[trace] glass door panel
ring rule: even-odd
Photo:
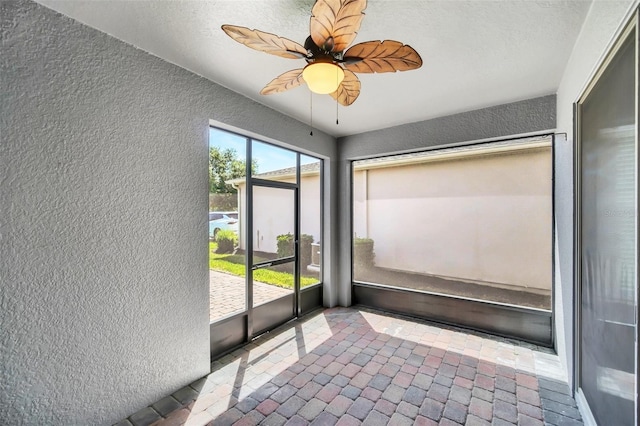
[[[253,270],[253,306],[256,307],[276,299],[293,294],[295,280],[294,269],[294,261],[276,265],[268,266],[268,264]]]
[[[635,84],[636,73],[635,40],[633,32],[621,46],[591,91],[580,105],[580,168],[581,226],[580,230],[581,294],[579,305],[581,317],[579,383],[586,400],[598,424],[633,425],[635,420],[636,352],[636,322],[635,318],[637,277],[636,263],[637,231],[637,175]]]
[[[296,194],[295,189],[261,186],[254,185],[252,193],[253,199],[253,231],[252,235],[253,243],[253,303],[254,307],[293,293],[295,288],[295,238],[296,220],[295,216]]]

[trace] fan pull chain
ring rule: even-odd
[[[313,136],[313,93],[310,91],[310,95],[310,136]]]
[[[336,96],[336,125],[339,125],[338,112],[338,96]],[[339,88],[340,84],[339,76],[337,70],[336,73],[336,80],[338,88]]]

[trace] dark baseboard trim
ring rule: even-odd
[[[428,320],[472,329],[505,337],[513,338],[548,347],[553,347],[552,328],[552,312],[548,311],[445,296],[441,295],[358,283],[353,283],[352,288],[353,293],[352,298],[352,303]]]

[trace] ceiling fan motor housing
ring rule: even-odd
[[[307,62],[341,62],[343,52],[331,52],[331,50],[325,48],[329,45],[333,46],[333,39],[331,36],[326,42],[324,48],[320,47],[315,44],[311,36],[310,36],[305,40],[304,47],[310,53],[306,59]]]

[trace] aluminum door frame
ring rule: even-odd
[[[247,341],[298,316],[299,312],[300,285],[299,244],[300,229],[299,210],[300,153],[296,152],[296,182],[292,183],[266,180],[251,177],[247,180],[246,203],[247,219],[245,267],[246,271],[247,296],[246,305],[248,314],[247,323]],[[253,202],[253,187],[272,188],[293,191],[294,199],[294,251],[293,256],[257,263],[253,263],[253,219],[254,215]],[[253,306],[253,271],[261,267],[282,264],[286,264],[294,262],[294,290],[293,295],[287,295],[267,302],[258,306]],[[247,158],[251,158],[251,144],[247,142]],[[250,174],[251,162],[247,161],[248,169]],[[289,304],[291,309],[289,314]]]

